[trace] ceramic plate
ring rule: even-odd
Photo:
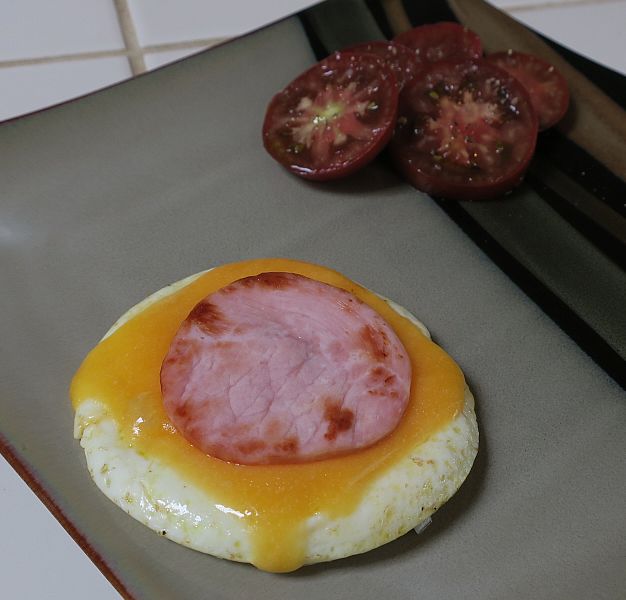
[[[382,159],[349,180],[323,185],[305,183],[280,169],[261,148],[260,129],[268,98],[315,60],[309,23],[294,17],[228,44],[80,100],[3,125],[0,132],[2,194],[0,220],[2,250],[0,428],[3,452],[124,596],[137,599],[206,598],[226,599],[431,598],[616,598],[625,590],[626,403],[619,385],[451,219],[441,204],[405,185]],[[125,310],[152,292],[187,275],[221,263],[262,256],[286,256],[326,264],[407,307],[430,327],[436,340],[460,363],[476,396],[482,438],[479,455],[467,482],[420,536],[412,534],[364,555],[276,576],[198,553],[155,535],[108,501],[88,478],[82,449],[72,436],[73,414],[67,394],[70,379],[86,353]],[[515,193],[520,204],[536,201],[529,185]]]

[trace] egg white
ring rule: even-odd
[[[243,562],[252,561],[252,544],[244,515],[218,503],[203,490],[182,478],[176,470],[154,458],[143,456],[123,441],[117,424],[103,404],[93,398],[80,403],[75,416],[74,435],[85,451],[87,465],[92,478],[103,493],[131,516],[159,534],[188,547],[222,558]],[[474,409],[474,399],[466,385],[463,409],[444,427],[424,442],[411,449],[405,456],[373,482],[352,514],[337,518],[321,513],[311,516],[306,523],[307,540],[304,564],[309,564],[337,559],[367,551],[399,537],[408,531],[426,523],[434,512],[454,494],[468,475],[478,450],[478,429]],[[189,284],[204,273],[199,273],[160,290],[133,307],[118,320],[105,337],[155,302]],[[430,338],[427,329],[410,313],[393,302],[386,300],[394,310],[406,317]]]

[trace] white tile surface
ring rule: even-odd
[[[151,70],[178,60],[201,51],[204,49],[199,47],[197,48],[189,48],[177,50],[157,52],[146,53],[144,57],[145,63],[148,70]]]
[[[106,579],[4,459],[0,456],[0,528],[2,534],[2,564],[9,560],[10,568],[0,568],[1,580],[1,597],[9,600],[68,600],[81,597],[91,600],[119,600],[120,596]]]
[[[248,31],[316,3],[315,0],[243,0],[230,0],[225,2],[221,0],[128,0],[132,16],[134,20],[140,44],[149,45],[218,37],[231,37]]]
[[[113,0],[3,0],[0,4],[0,60],[4,61],[9,60],[61,55],[82,52],[123,49],[124,45],[115,10]]]
[[[70,61],[14,67],[0,68],[0,120],[36,110],[101,88],[131,76],[129,65],[126,57],[115,57]]]
[[[619,72],[626,75],[626,0],[617,2],[597,2],[590,4],[566,4],[516,12],[512,16],[550,38],[575,51],[602,64],[608,65]]]

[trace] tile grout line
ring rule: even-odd
[[[125,45],[125,49],[82,52],[52,56],[35,57],[22,59],[0,60],[0,69],[14,67],[103,58],[126,57],[129,61],[132,73],[136,75],[147,70],[143,55],[177,50],[206,48],[226,41],[236,36],[199,39],[148,45],[142,47],[139,43],[127,0],[113,0]],[[505,7],[499,10],[519,14],[527,11],[589,5],[626,3],[626,0],[546,0],[545,2],[532,4],[522,3]]]
[[[605,4],[616,4],[623,3],[625,0],[546,0],[545,2],[529,4],[527,3],[521,3],[500,8],[501,11],[517,14],[537,10],[541,10],[559,8],[566,8],[578,6]]]
[[[50,56],[8,60],[4,61],[0,60],[0,68],[5,68],[63,62],[104,58],[119,57],[125,57],[129,58],[131,54],[131,50],[122,49],[118,50],[110,50],[87,52]],[[191,40],[183,42],[175,42],[151,45],[139,48],[144,54],[152,54],[174,50],[193,49],[203,49],[225,41],[232,38],[208,38],[204,39]]]
[[[76,53],[42,57],[38,57],[0,61],[0,68],[6,68],[54,63],[80,60],[106,58],[113,57],[126,57],[129,53],[125,50],[109,50],[107,51],[100,51]]]
[[[126,53],[133,76],[146,72],[146,67],[144,57],[138,39],[128,3],[128,0],[113,0],[127,53]]]

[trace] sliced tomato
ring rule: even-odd
[[[394,38],[395,42],[413,49],[420,67],[425,67],[430,64],[443,60],[458,61],[469,59],[477,59],[481,57],[483,52],[482,43],[478,35],[466,27],[454,22],[440,22],[433,24],[419,26],[400,34]]]
[[[396,130],[390,146],[391,154],[397,166],[415,187],[432,195],[456,199],[483,199],[495,197],[519,184],[534,152],[538,128],[537,117],[528,94],[521,84],[508,73],[482,60],[462,63],[439,62],[430,66],[411,87],[404,90]]]
[[[392,70],[375,55],[350,53],[335,53],[303,73],[272,99],[267,110],[263,127],[264,146],[271,156],[292,172],[307,179],[326,180],[342,177],[355,171],[371,161],[389,141],[396,120],[398,103],[398,86]]]
[[[400,90],[412,82],[418,70],[418,61],[414,51],[405,46],[389,41],[374,41],[350,47],[341,51],[344,53],[365,53],[377,55],[392,69],[397,80]]]
[[[566,114],[569,103],[569,90],[567,82],[560,72],[552,65],[537,57],[516,51],[511,50],[488,55],[487,60],[508,72],[521,82],[530,94],[531,101],[538,115],[540,130],[544,130],[556,124]]]

